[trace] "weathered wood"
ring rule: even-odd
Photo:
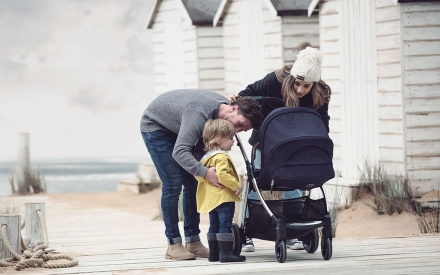
[[[14,187],[15,188],[14,192],[26,193],[30,192],[30,187],[27,183],[25,179],[26,179],[26,173],[31,172],[30,159],[30,138],[29,133],[19,133],[18,136],[17,165],[15,174]]]
[[[7,229],[9,242],[12,248],[16,253],[21,254],[21,224],[20,215],[12,214],[2,214],[0,217],[0,230],[3,225],[7,225]],[[0,259],[10,258],[12,256],[5,246],[5,241],[3,238],[2,229],[0,232]]]
[[[45,205],[44,201],[39,203],[26,203],[25,206],[26,211],[25,214],[25,234],[26,238],[29,238],[31,242],[44,241],[44,231],[43,226],[37,211],[41,211],[41,212],[45,218],[46,213],[45,209]]]
[[[254,275],[257,270],[259,274],[292,274],[293,268],[296,274],[321,274],[324,270],[326,275],[347,274],[437,274],[440,254],[440,234],[427,234],[416,236],[403,236],[388,238],[369,238],[365,239],[347,238],[342,239],[337,237],[333,240],[333,257],[328,261],[323,260],[319,249],[314,253],[310,254],[304,251],[294,251],[287,248],[287,260],[282,265],[275,260],[274,242],[255,239],[256,252],[241,253],[247,257],[247,262],[230,264],[209,261],[200,258],[193,261],[171,261],[164,258],[167,245],[164,235],[164,226],[162,221],[151,221],[151,217],[108,207],[92,208],[75,206],[67,201],[64,203],[43,199],[47,196],[39,196],[40,201],[45,201],[50,243],[48,249],[55,249],[57,253],[70,255],[79,259],[79,265],[71,268],[53,269],[38,268],[26,269],[22,272],[51,275],[56,274],[146,274],[152,272],[163,274],[245,274]],[[202,241],[206,244],[205,235],[209,226],[205,221],[200,225]],[[0,273],[8,274],[14,272],[11,268],[0,268]],[[178,227],[184,228],[181,222]]]

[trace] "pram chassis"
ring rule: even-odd
[[[256,193],[259,199],[261,204],[271,219],[275,222],[276,226],[275,251],[277,261],[281,263],[285,262],[286,258],[286,245],[287,237],[286,228],[297,230],[305,233],[297,237],[303,239],[305,250],[309,253],[313,253],[318,249],[319,238],[317,228],[322,227],[321,252],[324,260],[329,260],[332,255],[332,237],[331,220],[329,212],[327,211],[322,221],[311,221],[298,223],[294,222],[287,222],[284,220],[276,217],[266,202],[257,184],[257,181],[253,171],[253,167],[247,156],[239,136],[235,135],[237,142],[243,156],[247,172],[247,177],[242,192],[243,196],[239,211],[237,223],[233,223],[232,229],[235,239],[234,251],[238,256],[241,252],[242,246],[245,243],[246,235],[245,221],[246,217],[246,210],[248,206],[248,201],[247,194],[249,194],[249,180],[252,180],[253,189]],[[322,186],[320,188],[325,200],[325,193]]]

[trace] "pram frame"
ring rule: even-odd
[[[246,210],[248,206],[249,178],[252,182],[253,188],[257,195],[261,204],[267,213],[276,225],[276,231],[275,248],[277,261],[281,263],[286,260],[286,241],[287,237],[286,228],[295,229],[304,231],[303,237],[312,234],[311,241],[309,249],[306,249],[307,252],[312,253],[316,251],[319,239],[317,229],[319,227],[323,226],[321,245],[321,252],[324,259],[329,260],[332,255],[332,238],[331,219],[328,210],[323,220],[297,223],[288,223],[284,220],[276,217],[264,199],[260,189],[258,186],[254,171],[253,162],[249,161],[240,138],[237,133],[235,136],[236,139],[244,160],[247,172],[245,178],[245,183],[243,187],[242,194],[245,194],[242,199],[237,224],[233,224],[233,231],[235,236],[239,239],[236,243],[234,250],[239,255],[245,238],[245,228]],[[261,101],[272,101],[284,104],[279,98],[251,97]],[[325,193],[321,185],[320,189],[324,199],[326,201]],[[256,146],[253,147],[252,155],[254,154]],[[273,185],[274,179],[272,179],[271,186]]]

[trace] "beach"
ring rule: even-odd
[[[417,223],[415,216],[408,212],[404,212],[400,214],[386,215],[379,215],[369,206],[371,202],[367,197],[352,204],[346,209],[340,209],[337,222],[336,238],[359,238],[382,237],[390,237],[414,235],[420,234],[420,230]],[[159,212],[160,196],[161,192],[160,189],[155,189],[147,193],[137,194],[128,191],[118,192],[95,192],[81,193],[77,192],[53,194],[46,194],[42,195],[45,199],[50,201],[51,205],[64,204],[69,204],[69,207],[81,209],[100,209],[105,208],[111,210],[125,211],[131,213],[143,215],[149,219],[153,219]],[[28,196],[13,196],[1,197],[2,200],[13,200],[15,204],[21,204],[25,202],[32,201],[41,195],[32,195]],[[209,224],[209,220],[208,215],[201,215],[201,222],[204,224]]]
[[[159,212],[160,189],[155,189],[147,193],[137,194],[129,191],[109,192],[74,192],[54,194],[39,194],[24,196],[4,196],[0,198],[4,202],[13,201],[14,205],[18,205],[23,216],[24,204],[30,202],[45,202],[49,245],[48,249],[54,249],[58,253],[65,254],[78,258],[80,263],[78,267],[48,270],[44,268],[27,268],[21,272],[36,274],[142,274],[150,272],[160,272],[164,274],[173,274],[182,268],[191,274],[221,274],[237,273],[235,268],[249,270],[257,267],[269,269],[289,269],[288,264],[278,265],[273,252],[273,242],[255,239],[256,251],[245,255],[250,259],[243,265],[213,265],[203,259],[191,263],[170,261],[163,258],[167,246],[163,231],[164,227],[162,221],[152,221]],[[364,255],[374,261],[393,262],[386,257],[392,257],[405,245],[405,239],[414,244],[414,237],[425,236],[421,234],[414,216],[408,213],[392,215],[377,215],[367,204],[371,202],[367,200],[359,200],[346,209],[341,209],[338,216],[336,236],[334,240],[334,258],[329,262],[323,261],[319,251],[312,255],[302,252],[288,251],[288,261],[308,272],[314,268],[332,267],[338,275],[338,266],[350,265],[353,270],[361,271],[357,265],[370,263],[360,255]],[[209,226],[208,215],[201,215],[201,240],[205,242],[205,235]],[[10,274],[15,271],[12,267],[0,268],[0,273]],[[227,271],[222,271],[221,266],[228,267]],[[411,254],[405,256],[416,261]],[[375,265],[374,268],[379,268],[383,265]],[[424,257],[436,257],[430,254]],[[438,238],[434,237],[433,241],[437,242]],[[346,256],[351,259],[347,263]],[[423,242],[430,241],[422,238]]]

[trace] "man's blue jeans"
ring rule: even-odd
[[[181,167],[172,157],[173,149],[177,138],[176,134],[158,131],[152,132],[141,132],[143,139],[162,182],[162,190],[161,205],[165,227],[165,234],[169,244],[182,243],[182,238],[179,231],[178,202],[183,185],[183,198],[184,228],[185,242],[192,242],[201,240],[199,236],[200,232],[199,226],[200,220],[200,215],[197,211],[196,197],[197,185],[197,181],[194,176]]]
[[[235,210],[235,202],[226,202],[221,204],[209,212],[210,227],[208,233],[231,233],[232,222]]]

